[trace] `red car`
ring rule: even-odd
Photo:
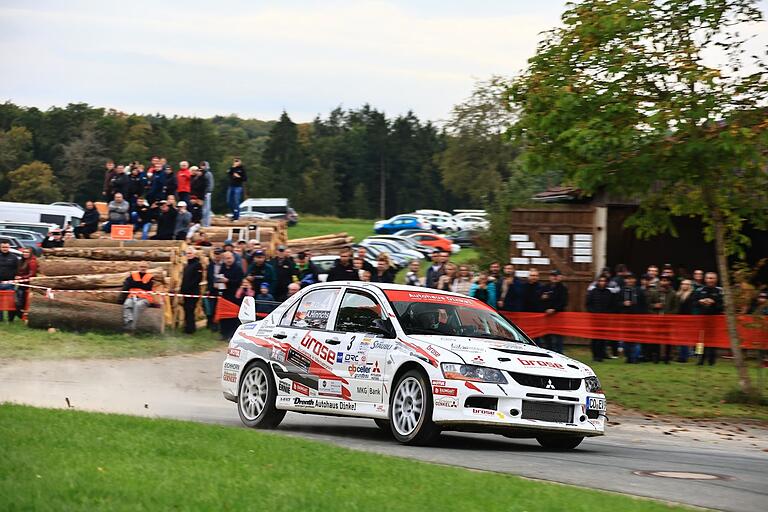
[[[452,241],[442,236],[432,233],[423,232],[425,233],[415,233],[406,236],[415,240],[420,244],[436,248],[442,251],[452,252]]]

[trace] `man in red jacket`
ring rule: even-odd
[[[180,168],[177,174],[177,191],[178,199],[189,204],[191,188],[191,181],[192,177],[188,161],[181,161],[179,164]]]

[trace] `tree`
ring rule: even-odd
[[[262,165],[270,171],[269,181],[271,186],[271,195],[278,197],[287,197],[293,200],[297,194],[297,188],[295,184],[301,182],[305,163],[303,148],[300,146],[297,126],[290,118],[287,113],[283,112],[278,122],[272,127],[262,157]]]
[[[513,82],[509,94],[522,113],[511,133],[525,144],[525,166],[530,172],[561,168],[568,182],[589,193],[599,190],[640,199],[640,209],[631,221],[640,236],[650,236],[666,231],[675,233],[674,216],[700,216],[705,226],[704,237],[715,242],[718,268],[723,290],[729,336],[741,392],[754,393],[740,346],[727,256],[740,253],[748,240],[740,233],[746,220],[759,229],[767,226],[768,180],[766,165],[768,78],[765,58],[745,55],[745,40],[739,31],[743,25],[762,21],[761,13],[753,0],[661,0],[641,2],[630,0],[587,0],[569,6],[562,18],[564,27],[547,32],[525,72]]]
[[[510,108],[507,96],[508,81],[500,77],[494,77],[477,83],[470,97],[453,108],[450,120],[446,125],[447,138],[445,151],[441,153],[438,160],[444,185],[450,191],[477,204],[486,199],[489,191],[497,191],[501,188],[503,180],[509,175],[509,166],[516,156],[517,151],[515,146],[506,135],[506,131],[515,119],[515,115]]]
[[[99,135],[93,123],[86,121],[81,128],[80,135],[64,145],[62,149],[64,165],[62,175],[64,184],[63,189],[71,202],[81,197],[92,198],[101,191],[101,184],[97,185],[98,191],[94,192],[94,183],[103,167],[105,161],[104,148],[99,140]]]
[[[46,204],[60,200],[61,194],[58,185],[54,176],[53,171],[49,165],[39,161],[34,161],[18,168],[7,175],[10,182],[10,190],[3,198],[8,201],[25,202]]]
[[[6,131],[0,131],[0,193],[7,193],[8,185],[8,180],[7,176],[8,172],[19,167],[21,165],[32,160],[32,133],[24,127],[15,126]]]

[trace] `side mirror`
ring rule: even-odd
[[[396,333],[394,327],[392,323],[389,319],[382,319],[378,318],[374,320],[370,329],[372,333],[376,334],[380,334],[389,339],[396,338]]]
[[[248,296],[244,297],[239,311],[238,318],[242,324],[254,322],[257,320],[256,315],[255,298]]]

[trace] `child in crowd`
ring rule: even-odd
[[[256,313],[262,313],[267,314],[274,310],[276,306],[270,303],[276,301],[271,293],[270,295],[270,288],[268,283],[265,282],[260,284],[260,293],[256,297],[257,304],[256,305]]]

